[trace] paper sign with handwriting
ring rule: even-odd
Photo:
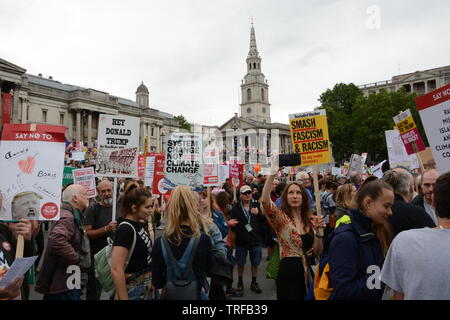
[[[0,220],[18,220],[22,218],[33,220],[58,220],[60,215],[61,189],[64,167],[65,143],[65,127],[61,126],[25,124],[5,124],[0,145],[0,167],[2,171],[0,182]]]

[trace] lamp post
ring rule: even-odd
[[[164,152],[164,146],[165,140],[164,142],[165,136],[165,134],[163,130],[161,133],[162,148],[161,152]]]
[[[232,127],[234,133],[233,137],[234,141],[234,147],[233,145],[234,151],[234,156],[236,159],[237,155],[237,140],[236,131],[238,128],[235,123],[234,123]]]

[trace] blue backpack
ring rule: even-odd
[[[194,237],[191,238],[187,247],[183,255],[179,261],[176,260],[169,244],[166,238],[162,236],[161,240],[163,256],[167,269],[167,282],[164,295],[161,299],[168,300],[199,300],[199,285],[192,268],[193,261],[197,247],[198,247],[199,239]]]

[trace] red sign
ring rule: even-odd
[[[3,93],[1,98],[2,100],[2,124],[10,123],[11,122],[12,98],[11,94],[5,93]]]
[[[156,153],[155,155],[155,159],[154,172],[152,190],[152,194],[165,194],[169,191],[164,190],[163,182],[164,184],[164,174],[165,154],[163,153]]]
[[[41,213],[44,218],[49,220],[55,218],[58,214],[59,207],[54,203],[53,202],[49,202],[45,204],[44,204],[41,209]]]
[[[27,124],[5,124],[2,135],[2,140],[9,141],[32,141],[55,142],[65,142],[65,134],[66,128],[62,126],[45,125]]]
[[[243,183],[243,176],[244,166],[243,164],[239,164],[238,161],[231,161],[230,168],[230,184],[235,186],[236,187],[240,187]]]
[[[144,178],[145,166],[145,156],[140,156],[142,155],[138,156],[138,177]]]
[[[450,99],[450,84],[447,84],[447,85],[428,93],[428,94],[417,97],[416,100],[417,109],[420,111],[425,109],[442,103]]]

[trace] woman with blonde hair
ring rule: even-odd
[[[163,250],[163,245],[166,251],[170,250],[177,261],[181,260],[186,249],[194,247],[191,252],[193,255],[192,270],[198,284],[197,289],[197,299],[204,298],[203,292],[207,291],[208,287],[206,273],[210,268],[212,264],[212,250],[210,237],[200,230],[207,230],[204,219],[199,215],[198,198],[187,186],[178,186],[173,190],[168,204],[166,210],[166,225],[164,235],[156,240],[152,253],[152,282],[156,289],[161,289],[166,287],[168,280],[173,279],[173,270],[168,270],[165,260]],[[169,248],[165,247],[167,243]]]
[[[352,183],[350,183],[339,186],[334,197],[335,197],[336,209],[334,215],[334,221],[336,221],[346,214],[349,209],[355,208],[354,198],[357,192],[356,186]]]

